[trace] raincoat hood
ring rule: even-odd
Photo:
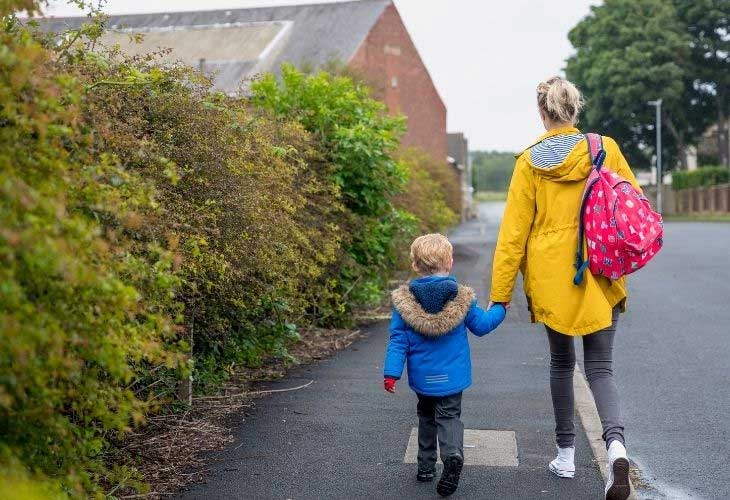
[[[591,167],[587,142],[584,135],[575,127],[565,127],[551,130],[538,138],[536,142],[517,156],[522,156],[525,160],[540,176],[556,182],[570,182],[584,180],[590,175]]]

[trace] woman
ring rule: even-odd
[[[624,430],[612,368],[612,348],[619,312],[624,312],[627,293],[624,279],[614,281],[586,272],[583,282],[577,286],[573,284],[575,255],[578,239],[579,209],[586,179],[592,167],[586,140],[575,126],[582,106],[581,94],[572,83],[557,76],[539,84],[537,91],[538,110],[547,132],[517,158],[494,258],[491,297],[493,303],[511,302],[517,271],[522,270],[525,291],[533,322],[544,323],[551,348],[550,383],[556,423],[557,458],[549,464],[550,471],[561,477],[574,477],[574,400],[572,379],[575,365],[574,336],[581,336],[583,343],[586,375],[595,399],[603,427],[603,436],[609,455],[609,479],[606,486],[606,499],[624,500],[629,496],[628,462],[624,445]],[[615,141],[609,137],[602,137],[607,156],[604,165],[637,186],[635,178]]]

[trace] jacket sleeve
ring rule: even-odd
[[[390,327],[390,336],[386,352],[384,367],[384,376],[399,379],[401,378],[404,365],[409,349],[408,335],[407,333],[408,327],[397,310],[393,309]]]
[[[486,311],[477,305],[476,299],[472,304],[470,309],[466,316],[465,323],[467,327],[471,332],[480,337],[485,335],[496,329],[502,322],[506,315],[506,308],[501,304],[496,304],[490,309]]]
[[[631,183],[633,187],[643,192],[636,179],[628,163],[615,140],[610,137],[603,137],[607,155],[606,161],[609,168],[616,173]]]
[[[536,210],[535,203],[535,193],[536,189],[535,180],[530,166],[523,158],[517,160],[510,185],[504,214],[499,233],[493,261],[492,283],[490,299],[495,302],[511,302],[517,273],[525,256],[526,245],[532,226]]]

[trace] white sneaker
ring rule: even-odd
[[[629,469],[629,463],[624,445],[615,439],[611,443],[608,449],[608,478],[605,490],[605,496],[606,500],[626,500],[630,494]]]
[[[575,472],[574,456],[575,452],[575,447],[570,447],[562,448],[558,447],[558,454],[556,458],[549,463],[549,470],[559,477],[568,478],[574,478]]]

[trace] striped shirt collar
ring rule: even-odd
[[[515,154],[514,157],[517,158],[521,156],[525,152],[531,150],[529,149],[538,144],[544,140],[550,137],[563,134],[578,134],[581,132],[575,127],[561,127],[559,128],[551,129],[539,137],[534,141],[527,147],[520,152]]]
[[[540,169],[549,169],[562,164],[578,143],[585,139],[582,133],[576,133],[553,135],[546,138],[529,149],[530,161],[533,166]]]

